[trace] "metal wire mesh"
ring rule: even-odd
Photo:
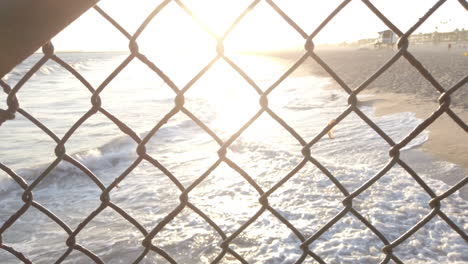
[[[0,81],[4,91],[8,96],[6,102],[8,109],[0,109],[0,124],[14,119],[16,114],[22,115],[46,134],[56,143],[55,151],[56,159],[42,174],[29,185],[21,176],[0,162],[0,169],[9,175],[24,191],[21,197],[24,203],[20,209],[9,217],[0,229],[0,248],[12,254],[19,260],[28,263],[32,263],[23,253],[3,242],[2,235],[27,211],[34,207],[62,228],[68,235],[66,242],[67,249],[56,262],[61,264],[74,250],[84,254],[95,263],[104,263],[101,259],[89,249],[77,243],[76,238],[85,227],[106,208],[112,209],[141,232],[144,237],[142,244],[146,248],[133,263],[138,263],[151,251],[155,252],[171,263],[176,263],[175,259],[166,251],[152,243],[153,238],[184,209],[188,208],[200,216],[215,230],[222,240],[220,246],[221,252],[212,263],[219,263],[227,253],[243,263],[247,263],[243,256],[230,247],[232,241],[256,221],[264,212],[268,211],[284,224],[303,243],[297,246],[304,252],[295,262],[302,263],[309,256],[319,263],[325,263],[323,257],[309,249],[309,245],[316,241],[346,215],[352,215],[381,240],[385,257],[381,263],[387,263],[392,260],[397,263],[403,262],[392,252],[401,244],[435,217],[440,217],[467,242],[468,235],[441,210],[444,200],[467,184],[468,178],[464,178],[444,193],[437,195],[415,171],[400,158],[400,151],[444,113],[448,114],[458,126],[467,132],[468,126],[450,109],[450,96],[468,82],[468,75],[451,87],[445,89],[408,50],[410,35],[447,1],[440,0],[407,31],[403,32],[396,26],[368,0],[361,0],[388,28],[398,35],[398,51],[370,77],[354,89],[348,86],[340,77],[314,50],[314,37],[352,1],[345,0],[309,35],[272,0],[264,0],[281,18],[305,40],[305,50],[302,56],[272,85],[263,92],[247,73],[224,53],[223,43],[226,38],[250,10],[262,1],[258,0],[252,2],[220,37],[215,34],[195,16],[182,0],[165,0],[155,8],[132,36],[122,26],[98,6],[93,7],[129,40],[130,54],[105,80],[99,87],[95,88],[76,70],[55,54],[53,45],[49,43],[43,47],[43,56],[21,79],[14,87],[10,87],[5,81]],[[349,192],[332,173],[311,154],[311,148],[336,125],[331,124],[323,128],[321,132],[308,142],[268,106],[268,95],[309,57],[319,64],[341,87],[349,95],[347,109],[335,118],[337,124],[354,112],[358,116],[384,140],[388,143],[390,160],[378,173],[353,192]],[[439,107],[400,142],[395,142],[357,106],[357,96],[398,60],[406,59],[440,94]],[[171,2],[175,3],[205,29],[217,42],[217,55],[191,79],[185,87],[179,87],[154,63],[138,50],[138,38],[152,20]],[[224,141],[184,106],[184,95],[218,60],[224,60],[249,83],[259,96],[259,110],[238,131]],[[133,60],[138,60],[144,63],[166,83],[175,93],[173,108],[142,138],[131,128],[101,106],[100,95],[110,82]],[[92,107],[60,138],[41,122],[22,108],[16,96],[27,81],[49,60],[56,62],[73,75],[91,94]],[[431,198],[428,205],[430,212],[422,219],[394,241],[390,241],[368,220],[353,206],[353,200],[373,185],[397,164],[406,170]],[[302,161],[270,189],[265,190],[237,164],[226,156],[227,148],[249,127],[262,115],[269,115],[302,145]],[[268,198],[307,164],[312,164],[325,174],[342,193],[344,208],[316,232],[310,236],[305,236],[284,216],[269,204]],[[196,180],[187,188],[157,160],[147,153],[145,146],[160,128],[177,113],[183,113],[215,140],[219,146],[218,159]],[[66,143],[74,133],[85,121],[98,112],[104,115],[124,133],[138,144],[136,151],[138,158],[118,177],[109,186],[105,186],[91,170],[67,153]],[[261,208],[229,236],[206,214],[189,201],[189,193],[222,163],[225,163],[240,174],[257,191]],[[160,170],[176,185],[181,192],[179,205],[151,230],[147,230],[135,219],[111,200],[109,193],[143,161],[147,161]],[[34,200],[34,190],[62,160],[68,162],[87,175],[101,190],[100,205],[80,223],[76,229],[72,229],[62,220],[46,208]],[[461,8],[467,8],[466,1],[460,0]]]

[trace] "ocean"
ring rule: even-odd
[[[186,92],[184,107],[188,112],[178,112],[165,123],[146,144],[146,152],[172,174],[185,189],[207,172],[211,172],[187,195],[190,203],[203,212],[229,237],[261,209],[258,190],[227,162],[219,162],[220,143],[189,117],[193,115],[214,132],[221,141],[226,142],[260,110],[260,96],[251,85],[225,61],[219,60]],[[162,171],[146,160],[138,162],[137,143],[123,132],[99,111],[84,122],[65,144],[66,152],[93,172],[106,187],[131,166],[138,164],[110,194],[111,201],[132,217],[149,232],[180,204],[181,189]],[[358,116],[353,112],[334,128],[334,139],[325,136],[311,147],[311,155],[329,170],[350,193],[354,191],[381,170],[389,160],[389,145]],[[226,157],[255,181],[265,193],[303,162],[301,143],[269,114],[264,112],[227,148]],[[268,97],[268,106],[307,142],[311,141],[325,126],[347,108],[347,95],[339,89],[329,89],[336,84],[333,79],[311,75],[304,64],[276,87]],[[143,63],[135,59],[100,93],[102,107],[133,129],[143,139],[174,107],[175,92]],[[386,175],[353,200],[353,207],[378,229],[390,241],[397,239],[431,211],[428,203],[431,198],[403,168],[395,165]],[[60,138],[92,107],[90,91],[64,69],[54,62],[47,62],[18,92],[20,107],[38,119]],[[307,238],[316,232],[342,210],[344,196],[331,180],[312,163],[308,162],[268,197],[269,204]],[[33,191],[34,199],[61,219],[73,230],[91,213],[100,206],[101,190],[87,175],[69,163],[62,161]],[[0,162],[12,169],[30,184],[55,160],[55,141],[18,113],[15,120],[4,123],[0,128]],[[193,210],[186,207],[151,240],[180,263],[211,263],[221,252],[222,236]],[[300,239],[270,211],[266,211],[231,242],[230,248],[252,263],[294,263],[302,254]],[[96,254],[106,263],[131,263],[144,252],[142,232],[111,208],[106,208],[82,229],[75,241]],[[328,263],[378,263],[386,257],[381,249],[385,244],[350,212],[308,247]],[[2,234],[2,242],[21,252],[35,263],[54,263],[68,248],[65,242],[68,236],[64,230],[37,209],[31,208]],[[392,251],[405,263],[468,263],[468,244],[440,218],[436,217]],[[96,89],[128,55],[123,53],[58,53],[59,57],[79,71]],[[264,92],[294,63],[287,59],[268,56],[235,55],[232,59]],[[376,117],[372,106],[364,105],[360,109],[396,142],[401,141],[421,120],[408,112]],[[411,158],[416,171],[438,195],[451,187],[436,178],[441,175],[462,174],[459,166],[443,161]],[[0,170],[0,225],[22,206],[22,189],[4,172]],[[161,68],[179,88],[184,87],[208,61],[193,65],[186,61],[182,63],[166,64]],[[443,211],[459,226],[466,230],[468,202],[455,193],[443,201]],[[36,53],[3,78],[13,87],[41,56]],[[417,147],[428,139],[428,132],[423,132],[401,152],[402,159],[422,155]],[[93,263],[86,255],[75,250],[62,263]],[[151,251],[140,263],[165,263],[161,256]],[[0,250],[0,263],[19,263],[8,251]],[[231,255],[227,254],[221,263],[240,263]],[[6,109],[6,94],[0,95],[0,108]],[[309,256],[304,263],[315,263]]]

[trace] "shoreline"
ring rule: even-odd
[[[445,112],[423,131],[429,132],[428,138],[425,142],[414,148],[408,149],[401,153],[404,161],[409,162],[411,166],[418,173],[426,170],[426,163],[448,162],[458,167],[455,173],[447,174],[442,174],[437,176],[429,172],[424,172],[431,174],[431,178],[439,180],[452,187],[464,178],[468,176],[468,134],[449,116]],[[363,106],[372,107],[373,115],[377,117],[407,112],[413,113],[421,122],[426,119],[439,108],[439,104],[424,97],[418,96],[416,94],[394,93],[375,90],[365,91],[358,95],[358,105]],[[451,110],[460,117],[463,121],[468,120],[468,109],[457,107],[450,107]],[[459,190],[460,197],[468,201],[468,186],[466,185]],[[345,93],[342,88],[335,85],[331,85],[323,88],[327,90],[335,90]]]
[[[463,129],[456,124],[448,115],[444,113],[425,130],[429,130],[429,139],[420,146],[421,149],[443,160],[449,161],[462,167],[468,172],[468,136]],[[374,112],[377,117],[381,116],[404,112],[411,112],[415,114],[418,119],[425,119],[438,108],[439,104],[426,99],[416,98],[417,96],[410,94],[384,93],[379,92],[374,94],[369,93],[367,97],[360,99],[362,103],[374,106]],[[463,120],[468,120],[468,111],[464,109],[451,107],[451,109]]]
[[[450,186],[454,185],[468,175],[468,135],[453,119],[445,113],[424,130],[429,132],[428,140],[405,155],[405,160],[408,159],[419,164],[414,164],[418,167],[425,168],[423,163],[430,162],[445,161],[456,165],[460,167],[460,173],[447,175],[434,176],[434,178],[442,181]],[[368,92],[365,98],[361,98],[360,101],[363,105],[369,105],[373,107],[374,113],[377,117],[405,112],[409,112],[414,113],[417,118],[424,120],[438,108],[438,104],[425,98],[417,98],[417,96],[412,94],[405,94],[378,92],[374,93]],[[462,120],[468,120],[468,112],[466,109],[450,107]],[[460,196],[468,201],[468,186],[465,186],[460,189]]]
[[[401,58],[366,88],[358,97],[361,104],[372,107],[376,117],[405,112],[414,113],[417,118],[424,120],[440,107],[436,99],[441,95],[405,59]],[[444,113],[425,129],[429,134],[428,140],[418,147],[405,151],[405,158],[411,160],[411,164],[423,171],[427,171],[428,163],[448,162],[456,166],[454,173],[428,172],[432,178],[442,181],[451,186],[457,183],[468,175],[468,134],[445,113]],[[315,51],[319,56],[351,89],[355,89],[391,57],[396,52],[391,50],[349,49],[327,49]],[[462,50],[449,51],[436,47],[427,49],[412,48],[411,52],[443,87],[448,88],[466,76],[468,69],[468,57],[462,55]],[[450,108],[466,123],[468,119],[468,89],[461,88],[451,96],[452,103]],[[332,78],[323,68],[313,61],[309,60],[307,69],[304,73],[328,78]],[[344,91],[333,79],[331,83],[326,89]],[[459,193],[464,199],[468,201],[468,186],[464,186]],[[285,53],[277,57],[288,60],[293,58],[295,54]]]

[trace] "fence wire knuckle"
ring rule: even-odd
[[[58,259],[57,263],[64,261],[73,253],[82,253],[88,262],[105,263],[98,255],[78,242],[77,235],[105,210],[112,210],[139,232],[144,250],[133,262],[139,264],[151,251],[171,263],[178,262],[153,239],[185,209],[195,213],[219,236],[218,253],[212,263],[220,263],[228,256],[242,263],[248,263],[241,253],[235,251],[231,245],[261,216],[267,211],[288,228],[301,243],[297,246],[302,252],[295,263],[302,263],[310,258],[319,263],[326,263],[321,255],[309,248],[337,223],[346,216],[353,216],[382,242],[384,258],[380,263],[403,263],[393,251],[436,216],[444,220],[450,228],[468,242],[467,234],[443,212],[444,200],[467,184],[468,178],[464,178],[438,196],[415,171],[400,158],[400,151],[445,112],[463,131],[468,132],[467,124],[450,108],[451,95],[468,83],[468,75],[446,90],[408,49],[410,36],[447,0],[438,1],[406,32],[402,31],[368,0],[362,0],[365,6],[382,22],[400,38],[394,55],[356,87],[351,87],[315,51],[314,39],[352,0],[342,1],[309,35],[273,0],[265,0],[267,6],[279,15],[287,25],[304,39],[304,54],[269,87],[261,87],[237,64],[224,53],[224,41],[238,24],[262,1],[258,0],[252,1],[234,20],[223,34],[217,35],[181,0],[165,0],[154,8],[132,35],[101,7],[95,5],[94,10],[128,41],[130,53],[104,80],[98,87],[94,87],[80,72],[56,54],[52,42],[45,44],[42,49],[43,55],[20,79],[14,87],[10,87],[6,82],[0,79],[0,84],[6,96],[6,109],[0,109],[0,126],[6,122],[14,122],[15,117],[22,116],[55,142],[55,160],[46,167],[42,173],[29,183],[12,169],[0,162],[0,170],[7,174],[22,191],[22,206],[5,221],[0,228],[0,250],[13,256],[23,263],[32,263],[25,252],[20,252],[2,239],[2,235],[24,214],[33,207],[68,234],[64,244],[67,248]],[[407,60],[434,88],[439,94],[439,107],[400,141],[396,142],[388,135],[359,108],[357,96],[399,60]],[[159,66],[139,50],[138,39],[148,26],[170,3],[174,3],[216,41],[216,55],[183,87],[177,86]],[[300,134],[269,106],[269,95],[298,68],[308,59],[313,59],[348,95],[348,107],[334,118],[335,122],[326,126],[311,141],[306,141]],[[389,157],[387,163],[373,176],[355,190],[348,190],[332,172],[311,153],[311,149],[337,124],[353,113],[374,131],[388,144]],[[218,61],[225,61],[258,95],[258,110],[225,141],[185,105],[185,95]],[[131,127],[103,107],[101,95],[111,82],[134,60],[141,62],[153,73],[161,78],[174,93],[173,107],[152,128],[146,135],[141,137]],[[395,165],[402,167],[431,199],[426,207],[431,211],[395,240],[390,240],[368,219],[359,212],[353,204],[354,200],[376,183]],[[90,105],[88,110],[60,137],[39,120],[22,108],[17,94],[36,72],[50,60],[74,76],[89,93]],[[277,182],[267,189],[259,185],[256,180],[229,156],[228,149],[261,115],[268,115],[301,145],[302,160]],[[147,151],[146,146],[155,135],[175,114],[184,114],[218,144],[217,159],[197,178],[187,187],[156,158]],[[342,204],[340,211],[312,234],[304,235],[292,222],[269,202],[270,196],[302,170],[308,164],[319,170],[341,192]],[[104,184],[94,172],[68,153],[66,147],[69,140],[88,119],[100,113],[136,144],[135,159],[108,185]],[[241,176],[246,183],[256,191],[260,208],[237,229],[229,235],[210,216],[190,200],[190,193],[198,186],[221,164],[227,165]],[[110,193],[122,183],[135,168],[145,160],[160,171],[180,192],[178,204],[159,222],[150,229],[145,228],[134,216],[113,202]],[[37,186],[46,179],[61,162],[70,164],[89,178],[100,191],[99,205],[74,228],[34,199],[34,192]],[[458,0],[460,4],[468,10],[466,1]]]

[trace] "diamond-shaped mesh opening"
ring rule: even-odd
[[[120,120],[141,136],[151,130],[155,121],[163,118],[164,114],[168,112],[172,109],[174,104],[173,99],[174,94],[161,78],[143,63],[137,59],[133,59],[104,89],[99,95],[102,101],[102,107]],[[151,115],[150,120],[145,116]]]
[[[54,44],[58,49],[63,46],[66,47],[68,54],[63,57],[71,66],[80,66],[72,59],[74,58],[79,60],[79,52],[91,52],[97,50],[106,50],[114,52],[119,51],[124,51],[128,50],[128,42],[127,38],[105,20],[99,13],[94,10],[90,10],[84,14],[78,19],[72,23],[64,30],[54,37]],[[83,28],[93,28],[93,30],[79,30]]]
[[[14,223],[6,232],[2,234],[4,244],[14,248],[16,250],[25,254],[29,259],[35,263],[47,262],[47,260],[52,259],[57,260],[67,248],[64,242],[67,238],[67,233],[57,224],[52,221],[45,215],[36,208],[29,207],[27,211],[17,220]],[[47,242],[47,249],[42,248],[46,240]],[[34,222],[34,226],[30,224]]]
[[[405,241],[398,246],[394,251],[399,258],[406,263],[419,263],[423,262],[430,263],[462,263],[468,260],[467,255],[460,252],[466,252],[468,247],[465,241],[442,220],[436,216],[434,218]],[[425,260],[425,256],[430,256],[429,260]]]
[[[222,250],[217,246],[221,241],[219,236],[215,230],[201,217],[189,209],[184,209],[169,223],[160,231],[152,241],[153,245],[160,247],[168,253],[172,258],[181,263],[185,262],[204,263],[211,263]]]
[[[226,164],[222,163],[202,182],[194,189],[190,193],[190,201],[213,220],[228,235],[234,232],[260,209],[258,202],[259,193],[236,171],[231,168]]]
[[[128,160],[136,156],[135,150],[137,145],[134,140],[119,129],[117,125],[100,113],[98,113],[88,118],[76,129],[68,140],[65,145],[67,151],[72,157],[76,158],[85,165],[92,170],[101,170],[118,164],[123,162],[128,163]]]
[[[303,29],[307,33],[313,32],[326,18],[337,6],[343,2],[342,0],[332,0],[324,2],[319,5],[307,0],[298,0],[294,1],[282,0],[278,0],[274,1],[270,1],[281,9],[284,13]]]
[[[455,164],[445,161],[438,160],[434,157],[421,152],[421,150],[417,149],[416,150],[412,150],[402,153],[402,160],[411,167],[411,168],[435,193],[439,195],[446,191],[467,176],[465,169]],[[431,144],[430,140],[422,147],[426,149],[426,145]],[[462,192],[466,192],[466,187],[462,187]]]
[[[317,54],[323,62],[335,72],[350,88],[354,89],[358,87],[369,77],[373,74],[386,62],[393,56],[395,55],[395,51],[384,49],[381,50],[372,48],[356,49],[335,49],[317,48]],[[325,74],[322,67],[316,64],[311,64],[311,71],[316,74],[321,75]],[[341,89],[341,87],[337,85],[337,87]],[[371,88],[374,83],[371,83]],[[325,76],[329,76],[327,73]]]
[[[301,170],[269,196],[269,200],[272,207],[286,219],[300,232],[307,237],[316,232],[344,208],[341,202],[344,196],[328,177],[327,177],[312,164],[308,163]]]
[[[351,215],[347,215],[342,218],[332,227],[314,242],[310,245],[310,249],[314,251],[317,255],[322,256],[327,263],[339,262],[338,263],[350,261],[351,262],[358,261],[361,263],[377,263],[383,260],[385,255],[380,249],[383,245],[379,238],[363,224],[357,219]],[[348,241],[347,243],[343,243],[342,241]]]
[[[342,43],[346,47],[346,43],[350,43],[359,39],[375,38],[376,32],[388,29],[382,21],[374,15],[362,1],[339,1],[339,4],[334,1],[330,1],[335,3],[329,3],[329,5],[333,5],[335,6],[334,10],[338,9],[339,10],[338,14],[321,29],[314,39],[317,44],[326,43],[330,44],[334,43],[337,44]],[[359,14],[359,19],[357,19],[356,14]],[[347,4],[343,7],[341,4],[343,3]],[[331,9],[327,14],[327,15],[331,13]]]
[[[190,88],[186,94],[186,108],[211,129],[219,136],[223,139],[226,139],[236,132],[256,114],[260,109],[258,102],[259,96],[246,80],[234,70],[225,61],[219,61],[214,64],[212,68],[207,72]],[[224,80],[230,80],[227,84]],[[241,109],[238,105],[242,105]]]
[[[201,128],[192,120],[180,113],[169,120],[163,127],[162,126],[146,145],[147,153],[159,162],[182,182],[185,187],[193,182],[207,170],[218,158],[215,152],[219,149],[219,145]],[[171,162],[177,157],[178,163]]]
[[[376,88],[379,88],[386,91],[396,93],[408,93],[413,91],[417,91],[417,95],[435,99],[440,95],[430,82],[426,79],[404,58],[401,58],[391,66],[371,84],[369,86],[369,92]],[[426,110],[423,115],[427,116],[430,112]],[[398,75],[398,79],[394,77]]]
[[[302,255],[302,251],[299,247],[301,241],[292,233],[290,229],[269,212],[265,212],[253,223],[231,242],[230,247],[240,254],[243,258],[249,262],[266,263],[292,263]],[[263,231],[266,228],[271,231],[267,233],[266,235]]]
[[[468,117],[466,113],[460,113],[462,112],[461,110],[466,108],[468,105],[462,98],[468,94],[468,85],[466,82],[461,88],[452,93],[451,97],[453,97],[455,101],[455,106],[453,110],[458,116],[465,124],[468,122]],[[465,56],[468,56],[468,52],[467,55]]]
[[[317,61],[309,57],[308,57],[299,68],[299,73],[306,77],[311,77],[311,76],[317,80],[317,83],[313,86],[318,86],[323,85],[326,91],[331,90],[334,94],[327,103],[331,103],[339,98],[337,96],[343,94],[340,92],[344,91],[342,85],[338,81],[331,77],[324,67],[320,63],[322,60]],[[321,56],[327,57],[327,60],[333,60],[332,57],[336,60],[340,57],[345,56],[345,52],[339,49],[335,51],[329,51],[324,49]],[[285,81],[286,82],[291,80],[288,77]],[[278,86],[284,86],[283,82]],[[343,100],[343,104],[345,104],[347,100]],[[318,46],[316,50],[321,50]],[[327,54],[325,56],[322,54]],[[324,66],[329,67],[331,66]]]
[[[431,50],[425,51],[424,48],[418,48],[416,47],[414,51],[411,51],[415,58],[419,60],[425,68],[441,86],[447,89],[455,84],[466,76],[466,71],[468,67],[466,65],[466,56],[463,55],[464,49],[456,46],[455,43],[453,50],[448,51],[445,43],[439,46],[436,51]],[[458,105],[466,103],[464,102],[454,95],[454,103]],[[435,91],[436,93],[436,90],[432,85],[427,87]],[[415,85],[423,83],[419,79],[415,84]],[[425,85],[417,85],[423,87],[419,89],[424,89]],[[408,70],[410,70],[411,65],[408,65]]]
[[[122,51],[114,51],[106,54],[96,53],[86,53],[90,55],[84,58],[81,56],[83,52],[74,52],[64,53],[60,54],[60,59],[69,64],[70,66],[84,77],[94,89],[97,89],[105,80],[128,56],[130,52]],[[91,93],[89,92],[89,97],[91,97]]]
[[[58,53],[60,60],[70,65],[71,68],[76,71],[96,90],[108,77],[129,55],[129,51],[121,51],[120,49],[115,51],[110,51],[104,54],[97,52],[88,52],[84,51],[68,52]],[[89,54],[89,56],[83,57],[83,53]],[[88,91],[89,97],[91,97],[91,92]],[[102,21],[102,23],[106,23],[106,21]],[[83,89],[87,90],[84,86]]]
[[[270,188],[282,178],[284,177],[303,160],[303,156],[299,153],[302,147],[299,142],[287,132],[287,131],[268,115],[264,113],[229,147],[229,152],[228,157],[245,170],[262,188]],[[254,165],[250,165],[253,161]]]
[[[101,191],[95,183],[83,172],[69,163],[65,162],[61,162],[58,166],[53,169],[34,189],[34,197],[37,202],[44,206],[70,226],[74,228],[100,204],[99,198]]]
[[[175,3],[171,2],[160,11],[148,25],[137,39],[139,50],[144,55],[158,67],[177,85],[181,88],[185,85],[204,67],[216,56],[216,41],[199,25]],[[174,23],[173,17],[178,17],[177,22]]]
[[[467,222],[465,215],[466,209],[467,211],[468,206],[466,202],[466,198],[468,197],[468,191],[465,185],[458,191],[446,198],[442,201],[443,213],[454,223],[461,228],[462,231],[466,233],[468,229]],[[445,226],[444,229],[448,229]]]
[[[386,17],[392,21],[392,23],[404,32],[410,29],[417,20],[438,1],[432,1],[418,0],[412,1],[405,6],[408,8],[388,8],[392,5],[404,6],[404,3],[401,1],[395,2],[392,4],[386,1],[382,0],[376,0],[371,3],[380,10]],[[455,4],[458,5],[455,1],[449,1],[428,19],[428,20],[438,16],[437,13],[441,13],[440,11],[446,6]],[[435,29],[429,26],[430,23],[424,23],[428,25],[426,27],[424,24],[417,30],[425,32],[431,32]],[[442,12],[446,15],[448,13]]]
[[[252,80],[259,88],[261,90],[265,91],[275,84],[273,83],[281,78],[297,62],[304,54],[304,50],[290,50],[283,53],[275,54],[266,53],[264,54],[260,54],[245,52],[234,53],[227,58],[232,62],[231,66],[242,68],[242,73],[246,74],[248,78]]]
[[[312,156],[328,168],[333,175],[347,188],[354,190],[362,184],[380,171],[389,160],[388,151],[388,143],[355,114],[351,114],[334,127],[333,134],[334,139],[330,140],[329,136],[325,136],[316,144],[311,149]],[[336,155],[341,152],[343,155]],[[331,147],[336,145],[340,147]]]
[[[306,141],[312,140],[315,136],[319,134],[324,127],[346,109],[346,96],[340,91],[332,89],[327,89],[331,83],[329,78],[309,75],[310,68],[309,65],[311,59],[309,59],[292,74],[293,78],[287,78],[274,89],[269,96],[269,108],[301,136]]]
[[[291,26],[284,22],[283,18],[266,3],[260,2],[249,12],[226,39],[226,45],[231,46],[233,51],[271,51],[300,44],[302,44],[301,37]],[[279,36],[269,29],[274,28],[283,32],[285,37],[281,41]],[[256,17],[263,17],[262,21],[254,20]]]
[[[112,201],[130,215],[144,227],[150,229],[163,219],[170,211],[177,207],[179,203],[178,199],[180,192],[171,180],[164,173],[147,161],[142,161],[124,180],[119,183],[119,188],[114,189],[111,193]],[[143,184],[150,188],[140,188],[138,184]]]
[[[89,97],[90,93],[83,84],[65,69],[53,61],[49,61],[37,71],[35,75],[21,88],[17,94],[22,103],[21,107],[28,111],[32,115],[59,136],[63,136],[68,130],[90,107]],[[47,82],[39,81],[47,78]],[[48,105],[48,102],[53,103],[53,105]]]
[[[143,3],[105,0],[58,35],[52,43],[1,78],[0,115],[0,201],[0,258],[3,262],[46,263],[195,263],[335,263],[466,262],[466,158],[463,140],[466,133],[466,68],[462,51],[467,31],[442,32],[450,25],[460,24],[467,5],[462,1],[329,1],[319,4],[308,1],[205,1],[171,0]]]
[[[218,36],[222,36],[229,28],[239,15],[241,13],[252,3],[248,0],[235,1],[235,2],[230,1],[208,0],[204,1],[190,0],[179,1],[187,7],[200,22],[207,26],[208,29]]]
[[[368,118],[377,124],[381,130],[387,134],[390,138],[396,142],[400,141],[403,139],[423,121],[423,118],[428,116],[437,108],[437,104],[426,99],[422,99],[417,103],[413,102],[418,98],[422,98],[423,95],[402,94],[388,93],[374,93],[370,91],[371,94],[366,94],[358,98],[362,103],[363,107],[361,109],[367,114]],[[411,142],[405,149],[410,149],[421,145],[428,140],[430,132],[426,129],[414,139]]]
[[[141,245],[144,236],[136,227],[112,209],[106,208],[90,221],[79,233],[76,237],[76,242],[91,251],[102,259],[106,263],[114,263],[119,261],[130,262],[136,259],[142,253],[144,249]],[[79,261],[87,261],[84,255]],[[112,239],[112,243],[108,242]]]
[[[262,82],[265,86],[273,84],[274,77],[279,78],[285,70],[284,66],[279,67],[273,63],[256,59],[252,61],[251,57],[245,55],[253,54],[260,55],[280,55],[284,51],[288,51],[288,57],[297,60],[304,52],[303,44],[304,40],[298,32],[288,24],[284,23],[284,19],[267,4],[261,1],[245,16],[227,37],[225,41],[226,49],[229,55],[228,58],[238,65],[251,78],[260,85]],[[275,33],[276,29],[284,33],[281,36]],[[262,20],[258,20],[257,17],[262,17]]]
[[[396,166],[389,171],[381,178],[364,192],[353,200],[353,207],[367,219],[385,236],[390,240],[394,240],[408,230],[430,212],[430,209],[427,205],[431,197],[425,193],[423,188],[407,173],[403,169]]]
[[[9,175],[2,171],[0,171],[0,196],[2,200],[2,214],[0,214],[0,225],[2,225],[16,212],[21,208],[24,204],[21,197],[23,190],[20,185],[15,182]]]
[[[0,131],[0,135],[2,138],[2,144],[0,144],[0,151],[3,153],[7,153],[7,149],[21,149],[21,146],[29,146],[29,151],[27,152],[21,151],[9,152],[9,155],[2,155],[1,162],[10,168],[18,172],[24,171],[27,168],[31,169],[49,164],[55,159],[54,151],[55,143],[51,137],[41,131],[38,127],[31,123],[21,115],[17,115],[16,122],[4,123]]]
[[[122,27],[128,32],[132,34],[137,30],[149,14],[159,5],[163,2],[162,0],[152,1],[138,0],[131,3],[127,1],[123,0],[100,0],[99,3],[99,7],[101,8]],[[132,19],[128,19],[128,17],[132,17]]]
[[[468,134],[454,122],[451,117],[444,113],[427,128],[429,137],[422,147],[423,150],[430,150],[430,153],[443,160],[453,163],[453,165],[448,164],[437,166],[446,174],[454,174],[452,173],[447,173],[452,167],[457,167],[454,163],[466,168],[467,162],[466,158],[468,154]],[[453,137],[447,137],[442,133],[447,130],[451,131]],[[448,184],[454,183],[458,179],[459,181],[460,176],[452,180],[448,179],[449,180]],[[461,117],[468,118],[467,113],[462,113]],[[411,164],[417,167],[417,165],[413,163]],[[447,176],[451,178],[455,176]],[[462,175],[462,172],[458,173]]]
[[[42,56],[42,54],[36,53],[31,55],[27,58],[21,63],[17,65],[8,73],[1,77],[1,80],[12,87],[17,84],[22,77],[29,71],[30,71],[32,67],[38,63]]]

